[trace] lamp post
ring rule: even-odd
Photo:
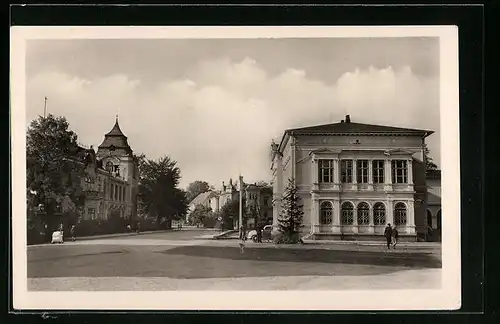
[[[243,178],[240,174],[239,179],[239,202],[239,234],[241,238],[243,227],[242,229],[243,223],[243,208],[242,204],[243,190]]]

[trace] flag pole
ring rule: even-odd
[[[47,101],[48,100],[46,96],[45,95],[44,102],[44,118],[46,118]]]

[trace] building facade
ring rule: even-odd
[[[349,115],[339,123],[286,130],[279,144],[272,143],[273,207],[273,223],[276,224],[281,211],[282,198],[289,179],[293,179],[304,206],[303,234],[315,239],[350,239],[361,240],[382,239],[384,230],[387,224],[396,225],[402,240],[415,240],[419,237],[425,237],[426,229],[427,193],[425,171],[424,150],[425,138],[433,133],[432,131],[353,123]]]
[[[441,219],[442,215],[441,198],[441,170],[428,170],[426,176],[427,180],[428,198],[427,221],[429,240],[436,241],[441,241],[441,228],[442,224]]]
[[[84,155],[83,161],[84,167],[84,174],[81,180],[81,185],[85,200],[82,216],[86,220],[106,220],[112,216],[130,219],[135,219],[137,216],[138,182],[139,175],[137,162],[133,156],[133,152],[128,143],[127,138],[122,132],[117,119],[113,128],[106,134],[103,142],[98,148],[96,153],[92,147],[89,149],[80,148],[80,155]]]

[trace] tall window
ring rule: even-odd
[[[89,217],[91,220],[95,220],[97,217],[96,218],[95,208],[88,208],[87,212]]]
[[[112,200],[114,196],[114,186],[111,182],[110,184],[110,199]]]
[[[341,167],[342,183],[352,183],[352,173],[353,165],[352,160],[342,160],[341,163]]]
[[[394,214],[394,219],[395,225],[405,225],[407,220],[406,221],[407,216],[407,212],[406,207],[404,203],[403,203],[400,202],[395,205]]]
[[[320,224],[323,225],[330,225],[332,222],[333,209],[331,203],[329,202],[323,202],[321,205],[320,210],[321,208],[320,220]]]
[[[321,159],[323,160],[319,160],[319,178],[320,182],[325,183],[333,183],[334,181],[334,173],[333,160],[325,160]]]
[[[267,197],[263,199],[263,205],[266,206],[268,205],[268,198]]]
[[[385,219],[385,207],[383,203],[382,203],[379,202],[374,205],[373,210],[374,225],[385,225],[386,220]]]
[[[341,211],[341,224],[344,225],[352,225],[353,223],[353,206],[351,203],[347,202],[346,202],[342,204]]]
[[[407,183],[407,161],[405,160],[393,160],[392,163],[392,179],[393,183]]]
[[[117,200],[118,200],[118,185],[115,184],[115,190],[114,188],[115,195],[114,199]]]
[[[373,183],[384,183],[384,165],[385,161],[383,160],[374,160],[372,164],[373,170]]]
[[[366,160],[358,160],[357,163],[357,182],[360,183],[367,183],[368,181],[368,161]]]
[[[123,201],[126,201],[126,187],[123,187]]]
[[[369,223],[369,207],[367,203],[363,202],[358,205],[357,213],[357,217],[358,225],[368,225]]]

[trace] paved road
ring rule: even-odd
[[[409,248],[388,251],[378,246],[355,247],[343,245],[333,246],[290,246],[276,247],[272,244],[261,244],[249,243],[244,254],[241,254],[235,240],[216,241],[207,239],[205,235],[210,234],[205,230],[183,230],[178,231],[130,236],[126,237],[81,241],[59,245],[36,246],[28,248],[28,272],[29,284],[32,289],[48,289],[47,286],[60,289],[80,287],[86,283],[95,289],[112,286],[116,289],[151,286],[153,282],[164,282],[160,287],[167,289],[179,286],[191,287],[214,286],[203,282],[215,278],[219,285],[238,287],[242,285],[256,288],[255,281],[258,277],[261,283],[268,282],[267,286],[291,287],[304,285],[312,287],[322,286],[325,278],[346,278],[346,283],[354,277],[387,276],[398,278],[409,270],[423,270],[419,273],[433,273],[434,279],[441,266],[440,253],[435,250],[422,250]],[[180,284],[179,280],[189,279],[191,284]],[[393,283],[400,286],[408,279],[397,281]],[[133,280],[124,280],[124,278],[137,278]],[[66,280],[73,277],[73,281]]]

